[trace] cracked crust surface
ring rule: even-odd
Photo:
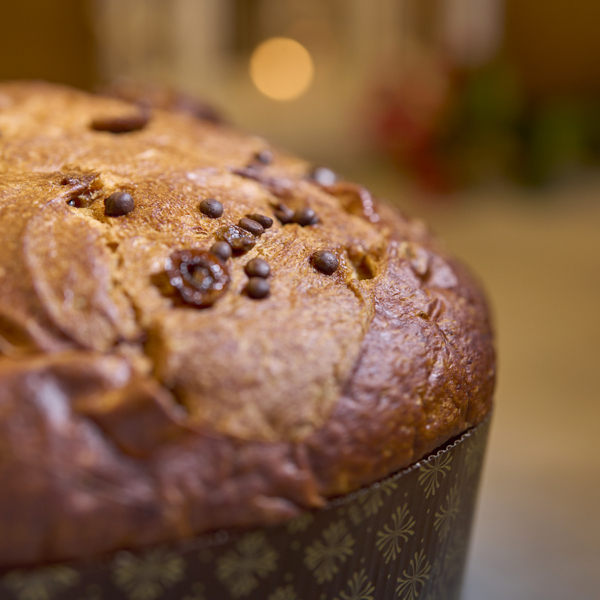
[[[490,410],[494,381],[494,354],[485,300],[472,278],[421,225],[374,200],[365,188],[346,182],[323,186],[308,178],[309,164],[270,148],[264,140],[184,114],[154,110],[145,127],[125,134],[93,130],[92,121],[126,118],[138,109],[129,103],[41,83],[0,84],[0,358],[0,566],[18,565],[92,556],[118,549],[179,539],[225,527],[261,526],[289,519],[305,508],[321,506],[328,497],[347,493],[410,464],[484,418]],[[181,249],[208,250],[223,228],[255,212],[275,219],[250,252],[229,260],[230,287],[211,308],[185,307],[165,279],[165,259]],[[256,256],[269,261],[271,294],[260,302],[244,295],[244,264]],[[281,202],[293,210],[310,207],[320,220],[311,226],[283,225],[273,217]],[[105,217],[103,200],[116,190],[131,193],[136,209],[121,218]],[[310,256],[322,248],[337,253],[341,266],[331,277],[317,271]],[[200,200],[210,197],[223,203],[224,216],[213,220],[199,212]],[[272,164],[256,166],[254,156],[266,148],[274,154]]]

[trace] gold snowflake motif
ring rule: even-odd
[[[429,462],[420,467],[420,474],[418,478],[419,483],[424,487],[426,494],[426,499],[434,495],[439,488],[442,480],[451,469],[451,464],[453,457],[447,453],[434,458]]]
[[[113,579],[117,587],[123,590],[131,600],[154,600],[162,595],[165,589],[174,585],[183,579],[185,568],[185,563],[181,557],[164,549],[155,549],[138,556],[125,552],[119,554],[113,564]]]
[[[357,526],[364,520],[363,512],[359,506],[355,503],[353,503],[348,506],[347,510],[347,514],[349,518],[353,525]]]
[[[298,600],[298,597],[292,585],[289,585],[285,587],[278,587],[275,592],[270,595],[267,600]]]
[[[408,503],[396,509],[396,513],[392,515],[392,524],[385,525],[382,530],[377,533],[376,547],[383,553],[386,560],[386,564],[395,559],[401,552],[402,542],[406,542],[411,535],[414,535],[415,520],[409,513]]]
[[[353,536],[349,533],[345,521],[341,520],[331,524],[323,533],[323,537],[324,541],[317,540],[305,550],[306,555],[304,561],[306,565],[313,573],[316,579],[319,584],[332,580],[334,576],[339,570],[339,563],[344,563],[347,559],[347,557],[353,554],[353,547],[355,543]]]
[[[247,595],[259,585],[260,579],[264,579],[277,568],[278,553],[267,543],[263,532],[254,532],[244,536],[236,544],[236,550],[232,550],[217,560],[217,569],[216,574],[219,580],[229,589],[230,595],[234,598],[240,598]]]
[[[447,537],[451,530],[453,524],[459,514],[461,501],[457,485],[455,485],[449,492],[439,512],[435,513],[434,529],[437,530],[442,541]]]
[[[375,591],[375,588],[369,580],[364,569],[362,569],[359,573],[355,573],[351,579],[346,583],[349,589],[347,595],[344,591],[340,593],[340,598],[334,600],[374,600],[373,592]]]
[[[434,562],[430,577],[432,583],[431,588],[428,592],[424,600],[437,600],[443,596],[443,592],[445,588],[445,581],[443,575],[442,563],[437,558]]]
[[[182,600],[206,600],[204,593],[205,585],[199,582],[197,582],[192,585],[191,590],[191,594],[184,596]]]
[[[358,501],[362,506],[366,517],[370,517],[376,515],[381,507],[384,505],[384,499],[392,494],[393,490],[397,489],[397,484],[392,481],[377,484],[371,488],[368,492],[359,497]]]
[[[44,567],[33,570],[19,570],[10,572],[3,578],[3,582],[14,594],[18,600],[52,600],[69,588],[75,585],[79,579],[79,574],[74,570],[70,568],[62,566],[52,566],[50,567]]]
[[[419,553],[415,553],[414,557],[410,562],[409,568],[402,573],[402,577],[397,578],[398,585],[396,587],[396,591],[402,600],[416,600],[418,597],[423,586],[430,576],[431,567],[424,554],[422,549]]]
[[[305,512],[296,518],[290,521],[287,527],[288,533],[292,535],[297,533],[306,531],[309,526],[314,520],[313,515],[309,512]]]

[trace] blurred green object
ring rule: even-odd
[[[461,186],[479,183],[509,175],[515,177],[518,171],[522,153],[521,145],[514,134],[519,128],[525,108],[525,102],[516,77],[508,65],[502,62],[497,62],[479,70],[455,74],[456,101],[447,122],[442,124],[440,135],[440,149],[444,158],[452,163],[456,183]]]
[[[420,125],[427,133],[427,144],[412,147],[404,143],[404,152],[390,151],[401,146],[403,140],[414,138],[414,130],[402,125],[410,122],[411,105],[403,104],[404,95],[388,96],[389,102],[379,123],[380,147],[390,154],[398,166],[427,190],[440,193],[499,180],[510,180],[525,185],[546,186],[600,164],[600,98],[553,98],[543,101],[528,99],[509,61],[498,59],[482,67],[471,70],[446,70],[448,83],[442,109],[431,115],[430,121]],[[384,125],[394,122],[395,127],[391,128]],[[420,168],[425,163],[429,169]]]
[[[528,181],[535,185],[545,184],[577,170],[588,162],[591,158],[591,140],[588,134],[588,118],[589,112],[584,104],[571,101],[557,101],[539,107],[533,111],[528,126],[526,142],[529,160],[527,177]]]

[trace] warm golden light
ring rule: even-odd
[[[253,82],[260,92],[273,99],[283,101],[297,98],[307,91],[313,81],[314,67],[310,53],[298,42],[289,38],[276,37],[268,39],[257,46],[250,59],[250,74]]]

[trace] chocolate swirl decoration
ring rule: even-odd
[[[199,308],[211,307],[226,290],[230,281],[228,269],[222,260],[216,255],[200,250],[181,250],[173,253],[165,262],[165,267],[170,283],[179,293],[184,302]]]

